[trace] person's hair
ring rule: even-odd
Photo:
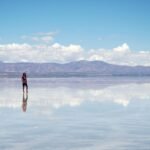
[[[24,71],[23,76],[26,77],[26,73]]]

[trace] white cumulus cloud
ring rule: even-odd
[[[0,61],[7,62],[53,62],[64,63],[72,61],[85,60],[93,61],[94,60],[99,60],[104,61],[110,63],[122,65],[133,65],[131,66],[139,65],[150,66],[150,52],[148,51],[135,51],[131,50],[127,43],[125,43],[121,45],[111,49],[92,49],[88,50],[84,49],[81,45],[73,44],[65,45],[58,43],[53,43],[45,44],[46,40],[49,41],[49,39],[45,39],[45,43],[36,43],[32,44],[26,43],[20,44],[18,43],[0,44]],[[40,37],[42,35],[43,37],[43,33],[39,33]],[[49,35],[50,33],[48,35],[48,32],[45,36]]]
[[[7,62],[61,62],[61,63],[70,61],[74,60],[78,60],[78,59],[82,53],[83,50],[81,46],[79,45],[75,45],[71,44],[67,46],[62,45],[57,43],[50,45],[35,45],[23,44],[11,43],[13,44],[8,44],[0,45],[0,61]]]
[[[128,47],[127,43],[124,43],[124,44],[113,49],[114,52],[129,52],[130,50],[129,49],[129,45]]]

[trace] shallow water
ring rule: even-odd
[[[30,150],[34,149],[39,150],[107,150],[134,150],[141,150],[150,149],[150,84],[149,79],[132,78],[118,79],[97,79],[87,78],[83,79],[79,78],[57,79],[58,78],[44,79],[29,79],[29,92],[27,102],[23,101],[22,87],[19,79],[4,79],[0,79],[0,119],[1,117],[0,126],[0,149],[5,150]]]

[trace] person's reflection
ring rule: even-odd
[[[26,112],[27,108],[27,103],[28,97],[28,93],[25,94],[23,91],[23,93],[22,106],[22,111],[25,112]]]

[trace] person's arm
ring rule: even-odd
[[[22,78],[22,82],[23,84],[24,79],[23,75]]]

